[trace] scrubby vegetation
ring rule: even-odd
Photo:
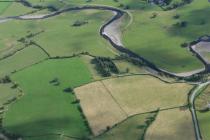
[[[97,57],[93,59],[92,62],[93,63],[96,65],[96,69],[102,76],[106,77],[111,76],[112,72],[114,74],[118,74],[119,72],[119,71],[115,64],[111,59],[112,58],[99,57]]]

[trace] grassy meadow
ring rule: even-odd
[[[72,88],[88,82],[92,79],[88,70],[83,63],[79,58],[73,58],[71,59],[53,60],[49,60],[37,65],[31,67],[15,74],[11,77],[13,81],[16,81],[22,89],[25,95],[19,100],[14,104],[12,104],[6,114],[3,122],[3,126],[7,131],[24,136],[48,134],[51,133],[59,133],[77,137],[81,138],[89,135],[88,128],[85,126],[84,121],[77,107],[78,106],[75,102],[75,97],[70,91],[66,91],[65,89]]]
[[[210,12],[208,5],[209,4],[207,0],[194,0],[191,4],[169,11],[163,11],[156,7],[152,6],[148,6],[139,10],[131,11],[133,17],[133,21],[131,25],[127,29],[124,33],[123,40],[126,47],[130,49],[154,63],[161,68],[165,69],[172,72],[176,72],[176,73],[194,70],[203,67],[200,61],[196,57],[191,54],[187,48],[182,48],[181,45],[182,43],[194,41],[199,37],[203,35],[208,34],[210,29],[208,14],[204,14]],[[176,24],[184,21],[186,23],[186,27],[180,27]],[[174,18],[177,14],[179,18]],[[151,16],[156,15],[154,18]]]
[[[8,84],[0,84],[0,106],[1,106],[5,103],[6,103],[7,100],[17,96],[19,95],[19,91],[17,89],[13,89],[12,86],[14,86],[10,83],[6,83]]]
[[[12,3],[13,2],[3,2],[0,0],[0,17],[4,12]]]
[[[67,13],[62,14],[62,15],[44,20],[31,23],[31,26],[38,27],[40,27],[45,30],[45,32],[38,36],[34,38],[41,46],[53,56],[66,56],[71,55],[82,52],[88,52],[94,55],[101,56],[113,56],[112,52],[110,50],[111,46],[99,35],[99,30],[101,25],[106,21],[112,17],[112,14],[108,12],[104,11],[90,10],[85,10],[83,11],[74,11]],[[87,22],[87,24],[77,27],[73,26],[73,24],[77,21],[82,21]],[[59,49],[59,51],[56,50]]]
[[[3,76],[9,75],[13,72],[15,72],[29,66],[39,62],[42,61],[47,58],[47,55],[39,48],[35,46],[31,46],[29,47],[28,47],[23,50],[18,52],[11,56],[6,59],[1,60],[0,63],[0,78],[5,77]]]
[[[20,15],[25,14],[34,10],[34,9],[27,7],[23,6],[21,3],[15,2],[1,2],[0,0],[0,6],[1,8],[1,4],[4,3],[6,4],[4,5],[8,5],[7,7],[2,13],[0,12],[1,13],[0,16],[4,17],[11,16],[16,16]]]
[[[111,12],[94,10],[85,10],[83,11],[74,11],[46,19],[40,20],[29,20],[23,21],[25,20],[19,21],[21,20],[10,21],[6,23],[1,23],[0,30],[6,34],[0,34],[0,39],[1,37],[0,44],[4,45],[0,47],[3,48],[2,49],[13,46],[17,44],[17,40],[29,34],[29,30],[32,34],[43,30],[44,32],[32,38],[40,45],[52,56],[68,56],[79,53],[84,52],[88,52],[94,55],[101,56],[106,56],[113,57],[114,55],[111,50],[112,49],[110,44],[100,36],[99,32],[100,26],[113,16]],[[72,26],[77,22],[84,22],[87,24],[80,26]],[[10,44],[7,43],[10,42]]]

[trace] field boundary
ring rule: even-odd
[[[104,132],[94,137],[95,138],[99,137],[105,134],[105,133],[110,131],[115,128],[119,125],[127,121],[127,120],[136,116],[147,114],[156,113],[156,115],[159,111],[160,110],[156,110],[152,111],[143,113],[140,113],[128,116],[127,118],[117,123],[111,127],[108,131],[104,131]],[[148,125],[148,127],[149,127],[149,126]],[[145,130],[145,132],[146,132],[146,131]]]
[[[127,118],[129,116],[126,111],[122,108],[120,104],[115,98],[112,94],[111,92],[106,86],[103,82],[104,81],[98,81],[102,83],[100,84],[102,84],[104,88],[114,101],[124,113],[126,116]]]

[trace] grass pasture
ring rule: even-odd
[[[17,40],[29,34],[29,32],[36,33],[43,30],[44,32],[32,38],[37,43],[43,47],[51,56],[71,56],[71,55],[83,52],[88,52],[91,54],[98,56],[107,56],[111,57],[115,56],[111,50],[112,48],[110,44],[104,39],[100,36],[99,31],[101,25],[105,23],[109,19],[114,15],[110,12],[106,11],[92,10],[86,10],[82,11],[72,11],[53,17],[47,19],[39,20],[15,20],[3,23],[1,23],[0,30],[5,33],[0,35],[0,41],[1,49],[17,44]],[[72,25],[76,22],[86,22],[86,24],[78,27]]]
[[[4,13],[4,11],[13,3],[11,2],[3,2],[0,0],[0,15]]]
[[[19,72],[12,75],[12,80],[17,82],[22,89],[25,94],[22,98],[15,103],[10,106],[8,112],[7,112],[3,121],[3,127],[8,131],[12,133],[19,134],[23,136],[37,136],[56,133],[64,134],[81,138],[89,135],[88,128],[85,126],[84,121],[77,107],[78,106],[75,102],[75,96],[69,91],[64,91],[66,88],[78,86],[85,83],[89,82],[91,79],[90,73],[83,63],[79,58],[74,58],[70,59],[54,60],[49,60],[33,66],[24,70]]]
[[[127,5],[129,8],[130,9],[140,9],[146,5],[144,4],[146,4],[144,0],[116,0],[118,1],[112,0],[93,0],[89,1],[81,0],[68,0],[61,2],[54,0],[50,0],[40,1],[42,2],[35,0],[29,0],[32,4],[47,5],[53,5],[57,7],[58,8],[62,8],[66,6],[70,6],[85,5],[103,5],[115,7],[124,9]]]
[[[6,6],[4,10],[1,14],[1,10],[0,11],[0,16],[4,17],[9,16],[16,16],[20,15],[25,14],[34,10],[34,9],[26,7],[21,4],[17,2],[2,2],[0,1],[0,10],[2,5],[3,6],[4,5],[8,6],[7,7]],[[5,3],[6,4],[1,5],[3,4],[1,3]]]
[[[160,111],[156,119],[153,123],[148,129],[146,133],[145,140],[188,140],[195,140],[195,136],[193,123],[190,111],[186,110],[172,109],[173,110]]]
[[[210,13],[209,6],[209,2],[206,0],[194,0],[192,3],[182,7],[175,10],[167,11],[163,11],[156,7],[147,6],[147,8],[140,10],[132,11],[133,19],[133,23],[127,29],[124,33],[123,37],[123,41],[126,47],[137,53],[142,56],[149,60],[155,64],[159,67],[166,70],[177,73],[195,70],[203,67],[202,63],[194,56],[191,54],[187,48],[182,48],[181,45],[182,43],[194,41],[199,37],[203,35],[209,34],[210,28],[210,21],[206,13]],[[187,23],[186,27],[177,27],[176,24],[183,21]],[[157,16],[155,18],[151,18],[155,12]],[[175,19],[174,16],[179,14],[179,18]]]
[[[24,49],[25,50],[20,51],[9,57],[0,61],[0,77],[4,77],[6,75],[12,74],[11,73],[19,70],[26,67],[41,61],[47,58],[47,55],[39,48],[35,46],[31,46]]]
[[[105,11],[89,10],[85,10],[83,11],[73,11],[66,13],[63,14],[59,16],[39,21],[32,23],[31,22],[32,26],[38,27],[38,26],[45,30],[45,32],[35,38],[35,42],[36,41],[47,51],[53,56],[67,56],[83,52],[88,52],[91,54],[99,56],[113,56],[112,52],[110,50],[111,46],[99,35],[99,30],[101,25],[110,18],[112,17],[112,13]],[[79,27],[71,26],[77,21],[83,21],[88,22],[88,23]],[[62,28],[60,27],[62,24]],[[59,51],[56,50],[59,49]]]
[[[187,97],[189,92],[192,87],[193,86],[183,83],[168,84],[163,82],[158,79],[151,76],[147,76],[145,75],[143,76],[130,76],[111,79],[105,80],[103,82],[106,87],[110,92],[115,99],[126,112],[131,115],[155,110],[159,108],[161,109],[166,108],[185,105],[187,102]]]

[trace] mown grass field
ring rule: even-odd
[[[27,140],[62,140],[85,139],[89,137],[95,140],[136,140],[141,139],[145,131],[145,126],[154,114],[149,112],[168,108],[179,107],[188,103],[188,94],[193,86],[186,83],[176,83],[172,84],[166,83],[157,78],[148,75],[128,76],[122,74],[132,74],[147,73],[145,69],[134,65],[126,61],[118,60],[113,61],[118,68],[122,77],[117,77],[117,74],[112,77],[98,81],[94,81],[102,78],[97,72],[94,64],[91,64],[92,57],[86,56],[74,57],[66,59],[58,58],[65,56],[72,56],[79,53],[88,52],[93,55],[113,58],[120,53],[111,46],[109,42],[99,35],[99,30],[102,25],[112,18],[114,12],[99,10],[80,10],[78,11],[71,11],[52,17],[40,20],[13,20],[6,22],[0,24],[0,59],[14,52],[18,49],[23,48],[25,44],[18,41],[21,37],[33,36],[36,32],[44,31],[39,34],[27,39],[33,41],[39,45],[52,57],[56,57],[56,59],[49,59],[46,53],[41,49],[35,46],[30,46],[3,60],[0,60],[0,79],[6,75],[10,75],[12,81],[16,83],[23,91],[24,95],[14,103],[8,106],[6,114],[0,114],[0,117],[4,116],[3,121],[3,129],[13,134],[17,134]],[[210,32],[210,20],[207,13],[210,12],[207,0],[194,0],[192,3],[170,11],[164,11],[157,6],[144,3],[147,0],[89,0],[42,0],[27,0],[35,5],[54,6],[57,10],[71,7],[89,5],[106,5],[129,11],[122,20],[120,27],[123,33],[122,38],[124,46],[144,57],[155,64],[159,67],[175,73],[186,72],[201,68],[204,66],[187,48],[180,47],[182,43],[190,42]],[[195,139],[192,120],[189,110],[170,109],[166,111],[160,111],[156,121],[152,125],[146,135],[146,140],[178,140]],[[0,1],[0,17],[13,16],[25,14],[37,10],[37,9],[24,6],[20,3],[5,3]],[[0,84],[0,107],[7,99],[19,95],[18,89],[12,89],[12,83],[8,84]],[[202,133],[204,140],[210,140],[209,132],[210,128],[209,120],[209,113],[198,113],[198,117]],[[50,12],[49,8],[34,13],[31,15],[42,15]],[[87,120],[93,134],[92,136],[87,125]],[[186,23],[185,27],[178,26],[182,22]],[[174,18],[177,14],[179,18]],[[203,99],[201,104],[204,104]]]
[[[78,99],[79,99],[85,115],[88,121],[94,135],[98,135],[106,131],[107,127],[111,127],[114,125],[127,118],[127,115],[120,107],[115,101],[101,82],[100,81],[98,82],[94,82],[75,89],[75,92]]]
[[[90,82],[91,78],[90,74],[88,70],[83,63],[79,58],[74,58],[70,59],[54,60],[49,60],[37,65],[31,67],[15,74],[11,77],[13,81],[16,81],[22,89],[25,94],[22,98],[15,103],[10,106],[8,111],[3,122],[3,126],[7,131],[24,136],[31,136],[29,135],[38,136],[44,134],[55,133],[59,133],[77,137],[81,138],[82,137],[89,135],[88,128],[85,126],[84,121],[77,107],[77,104],[73,103],[76,100],[74,95],[70,92],[64,92],[64,89],[71,87],[74,87]]]
[[[18,52],[11,56],[6,59],[1,60],[0,63],[1,67],[0,68],[0,76],[1,78],[7,75],[9,75],[13,72],[17,71],[28,66],[32,65],[41,61],[42,61],[47,58],[47,55],[39,48],[35,46],[32,46],[28,47],[23,50]]]
[[[145,140],[188,140],[196,140],[195,137],[194,128],[192,119],[191,114],[189,110],[184,110],[174,109],[172,110],[160,111],[156,119],[150,127],[149,127],[147,132],[146,133]]]
[[[189,52],[189,50],[181,47],[181,44],[185,42],[190,42],[195,40],[201,36],[209,33],[210,26],[209,21],[208,14],[210,11],[208,6],[209,4],[207,0],[202,0],[198,1],[194,0],[192,3],[182,7],[175,10],[167,11],[163,11],[157,7],[151,6],[147,6],[141,10],[132,11],[133,18],[133,22],[131,26],[127,28],[127,29],[124,33],[123,41],[126,47],[130,49],[154,63],[159,67],[167,70],[173,72],[182,72],[189,71],[201,68],[202,66],[201,62]],[[184,21],[187,23],[186,27],[178,27],[174,24]],[[155,12],[157,16],[155,18],[151,18]],[[179,18],[175,19],[174,16],[179,14]]]
[[[45,32],[39,36],[35,37],[35,40],[53,56],[61,56],[72,55],[76,53],[84,52],[88,52],[94,55],[103,56],[113,56],[112,52],[109,49],[110,45],[106,42],[104,42],[103,38],[99,35],[99,31],[100,27],[104,22],[112,17],[112,14],[108,12],[104,11],[90,10],[87,10],[83,11],[76,11],[78,12],[73,11],[68,13],[65,13],[57,17],[55,17],[45,20],[35,22],[31,23],[31,26],[40,27],[45,30]],[[71,26],[77,21],[83,21],[88,22],[88,23],[79,27]],[[59,51],[56,50],[59,49]],[[62,24],[62,29],[61,27]]]
[[[161,109],[164,108],[168,108],[177,106],[181,106],[187,104],[187,100],[188,94],[192,86],[188,84],[182,83],[168,84],[163,82],[158,79],[151,76],[145,76],[147,75],[143,76],[130,76],[124,77],[105,80],[103,82],[106,87],[110,92],[115,99],[126,112],[131,115],[133,114],[146,112],[151,111],[153,111],[159,108]]]

